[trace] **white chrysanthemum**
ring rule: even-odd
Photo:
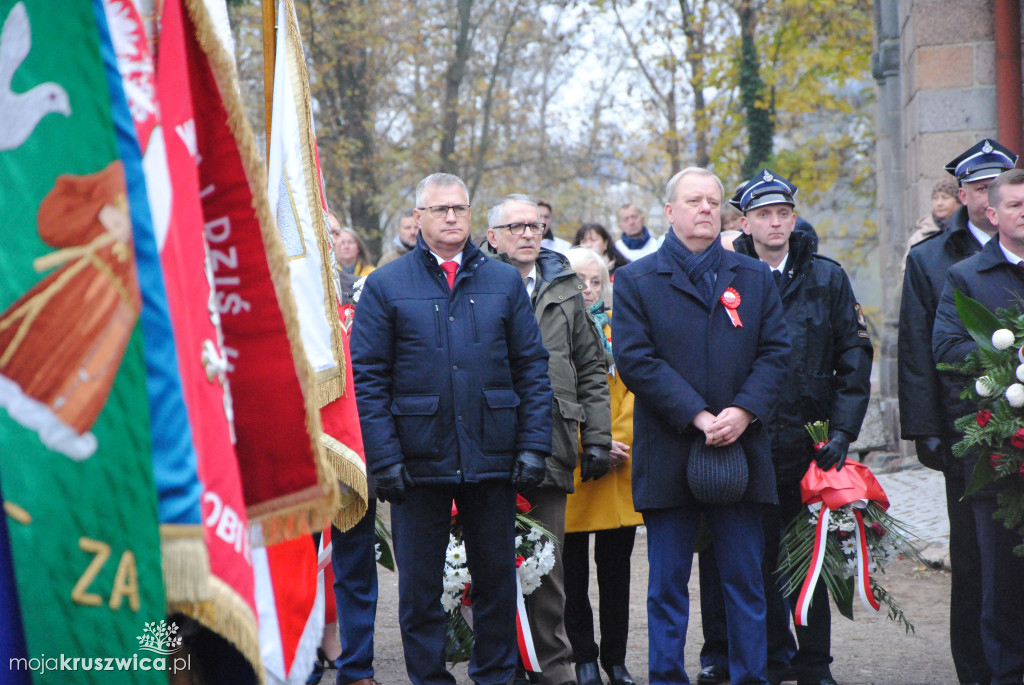
[[[527,540],[532,542],[536,542],[540,540],[543,536],[541,530],[535,527],[533,527],[527,536]]]
[[[845,566],[843,569],[843,574],[845,578],[850,578],[856,576],[856,558],[847,558]]]
[[[514,546],[517,551],[522,546],[523,542],[523,538],[520,534],[515,537]]]
[[[983,397],[991,396],[995,391],[994,385],[991,379],[987,376],[982,376],[976,380],[975,387],[977,394]]]
[[[1015,340],[1014,333],[1007,329],[1003,328],[995,331],[992,335],[991,341],[994,347],[999,350],[1003,350],[1007,349],[1013,345]]]
[[[455,543],[454,539],[450,539],[449,545],[446,554],[446,562],[454,567],[464,565],[466,562],[466,555],[465,546],[462,544]]]
[[[1005,395],[1010,405],[1015,408],[1024,406],[1024,385],[1018,383],[1014,383],[1007,388]]]
[[[551,571],[555,563],[554,552],[554,546],[550,541],[542,544],[536,555],[538,569],[542,575],[546,574]]]
[[[1024,383],[1024,363],[1021,363],[1016,369],[1015,373],[1018,380]]]
[[[454,597],[448,593],[444,593],[441,597],[442,606],[445,612],[452,612],[458,609],[461,603],[461,597]]]

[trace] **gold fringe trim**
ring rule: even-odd
[[[332,518],[333,525],[343,531],[348,530],[362,519],[367,509],[367,494],[366,469],[361,457],[350,448],[331,436],[326,434],[321,437],[325,446],[329,463],[336,479],[344,485],[341,505]]]
[[[318,513],[310,509],[309,505],[303,504],[287,510],[277,512],[260,517],[250,517],[250,542],[253,547],[270,546],[284,542],[327,530],[331,522],[331,515]]]
[[[344,393],[346,368],[335,280],[331,271],[331,251],[325,212],[320,211],[322,190],[316,168],[316,142],[312,127],[311,97],[307,67],[301,47],[301,35],[298,28],[293,0],[285,0],[287,18],[288,48],[287,61],[293,84],[297,84],[301,90],[295,102],[297,119],[300,123],[299,131],[305,176],[306,199],[312,219],[314,233],[320,257],[322,286],[324,294],[324,312],[331,330],[331,348],[340,373],[341,380],[335,400]],[[333,400],[321,402],[321,408]]]
[[[253,668],[261,685],[265,682],[264,671],[261,658],[256,617],[248,603],[228,584],[216,576],[210,575],[209,580],[211,591],[211,600],[190,608],[191,610],[176,608],[177,612],[184,613],[196,620],[231,643]]]
[[[248,511],[250,524],[259,523],[265,528],[264,538],[270,544],[307,534],[312,523],[314,530],[321,530],[340,505],[340,488],[330,475],[324,450],[319,439],[322,432],[319,410],[314,397],[315,377],[303,347],[294,297],[291,288],[288,262],[268,200],[266,169],[260,157],[254,134],[245,115],[235,63],[218,38],[203,0],[186,0],[188,12],[195,28],[197,41],[207,57],[227,115],[227,124],[236,142],[251,192],[253,209],[259,223],[271,277],[283,318],[299,381],[304,393],[307,431],[316,466],[319,490],[316,497],[296,506],[261,515]],[[257,507],[262,511],[270,502]]]
[[[344,391],[344,378],[341,376],[335,376],[319,382],[316,384],[317,402],[321,408],[341,397]]]
[[[209,577],[210,573],[209,557],[205,543],[203,525],[160,524],[162,564],[166,598],[169,607],[182,603],[195,603],[208,601],[210,597]]]

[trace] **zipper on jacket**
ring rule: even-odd
[[[479,335],[477,327],[477,322],[475,314],[475,300],[470,297],[469,302],[470,306],[469,311],[474,334],[474,342],[479,344],[480,340]]]
[[[441,324],[439,309],[439,307],[436,303],[434,307],[435,311],[435,323],[436,345],[438,347],[442,347]]]

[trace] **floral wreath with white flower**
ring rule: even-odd
[[[867,467],[850,458],[842,470],[821,470],[813,460],[801,483],[801,494],[809,509],[789,523],[781,541],[777,574],[782,595],[796,597],[794,612],[797,625],[806,625],[807,613],[818,580],[824,582],[839,612],[853,621],[853,600],[857,595],[870,610],[877,611],[882,603],[888,607],[888,618],[912,632],[915,628],[891,595],[871,574],[884,571],[884,566],[903,556],[920,560],[920,552],[911,540],[914,536],[904,524],[887,513],[889,502],[881,486]],[[805,425],[817,451],[828,443],[829,421],[818,421]],[[822,516],[827,516],[820,527]]]
[[[938,364],[939,370],[976,378],[964,390],[960,397],[973,401],[978,407],[977,413],[958,418],[954,426],[965,435],[953,448],[954,456],[961,458],[970,453],[989,454],[978,459],[966,491],[968,495],[993,482],[998,485],[996,519],[1002,519],[1006,528],[1017,531],[1019,537],[1024,538],[1024,315],[1019,308],[998,310],[993,314],[980,303],[957,292],[956,301],[959,317],[978,346],[961,364]],[[1024,551],[1019,544],[1014,551],[1020,556]]]
[[[449,617],[447,653],[447,660],[454,664],[469,660],[473,642],[472,629],[466,618],[470,615],[470,600],[472,580],[467,565],[467,556],[456,508],[453,503],[451,528],[444,569],[444,582],[441,603]],[[525,498],[517,494],[516,515],[515,560],[518,579],[523,596],[528,596],[538,588],[542,580],[554,567],[555,540],[553,535],[526,513],[532,508]]]

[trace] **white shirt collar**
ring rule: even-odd
[[[999,244],[1000,248],[1007,261],[1013,265],[1016,265],[1023,261],[1022,258],[1009,251],[1000,243]]]
[[[968,221],[968,229],[977,241],[983,246],[991,239],[991,236],[975,226],[969,219]]]
[[[437,259],[438,266],[444,262],[449,261],[454,261],[461,267],[463,256],[463,251],[461,251],[456,255],[449,260],[444,259],[440,256],[432,251],[429,252]]]
[[[532,297],[536,285],[537,275],[537,269],[535,263],[534,265],[529,273],[524,278],[524,284],[530,297]]]
[[[769,263],[768,266],[773,271],[777,271],[784,275],[785,275],[785,266],[786,262],[790,261],[790,252],[787,250],[784,257],[782,257],[782,261],[778,262],[778,266],[773,266]],[[761,261],[766,261],[762,259]],[[766,264],[769,262],[765,262]]]

